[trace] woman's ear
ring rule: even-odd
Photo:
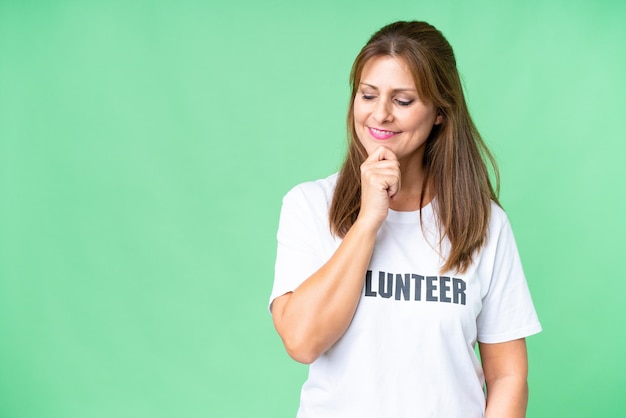
[[[440,125],[443,121],[443,116],[441,112],[439,110],[437,113],[437,116],[434,124],[436,125]]]

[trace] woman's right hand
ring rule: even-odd
[[[390,150],[384,146],[380,146],[370,155],[361,166],[361,207],[357,221],[377,230],[385,219],[386,219],[390,205],[389,200],[400,191],[401,178],[400,169],[400,164],[395,154]]]

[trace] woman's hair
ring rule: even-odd
[[[400,21],[387,25],[373,35],[357,56],[350,74],[351,94],[347,120],[348,139],[349,143],[347,157],[340,171],[330,211],[331,232],[343,238],[356,220],[360,209],[361,187],[360,167],[367,157],[367,153],[357,136],[354,124],[354,100],[358,90],[364,65],[372,58],[383,56],[401,57],[411,70],[420,99],[432,102],[443,119],[441,124],[435,125],[426,141],[423,165],[425,173],[424,191],[435,197],[433,208],[437,216],[441,233],[440,245],[446,237],[450,244],[450,252],[441,271],[453,270],[464,272],[471,263],[474,253],[482,247],[486,238],[490,216],[491,200],[498,202],[496,192],[499,188],[499,176],[495,161],[480,136],[469,114],[452,47],[439,31],[428,23],[415,21],[409,22]],[[485,161],[490,163],[496,179],[496,190],[492,185]],[[426,193],[422,192],[421,208]]]

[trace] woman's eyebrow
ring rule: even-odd
[[[406,91],[410,92],[414,92],[418,91],[414,88],[396,88],[391,91],[393,92],[402,92]],[[371,88],[375,90],[377,90],[379,89],[375,86],[368,83],[361,82],[360,85],[366,86]]]

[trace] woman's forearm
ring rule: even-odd
[[[487,384],[487,404],[485,418],[525,418],[528,399],[528,387],[526,378],[522,376],[505,376],[500,378],[495,379]]]

